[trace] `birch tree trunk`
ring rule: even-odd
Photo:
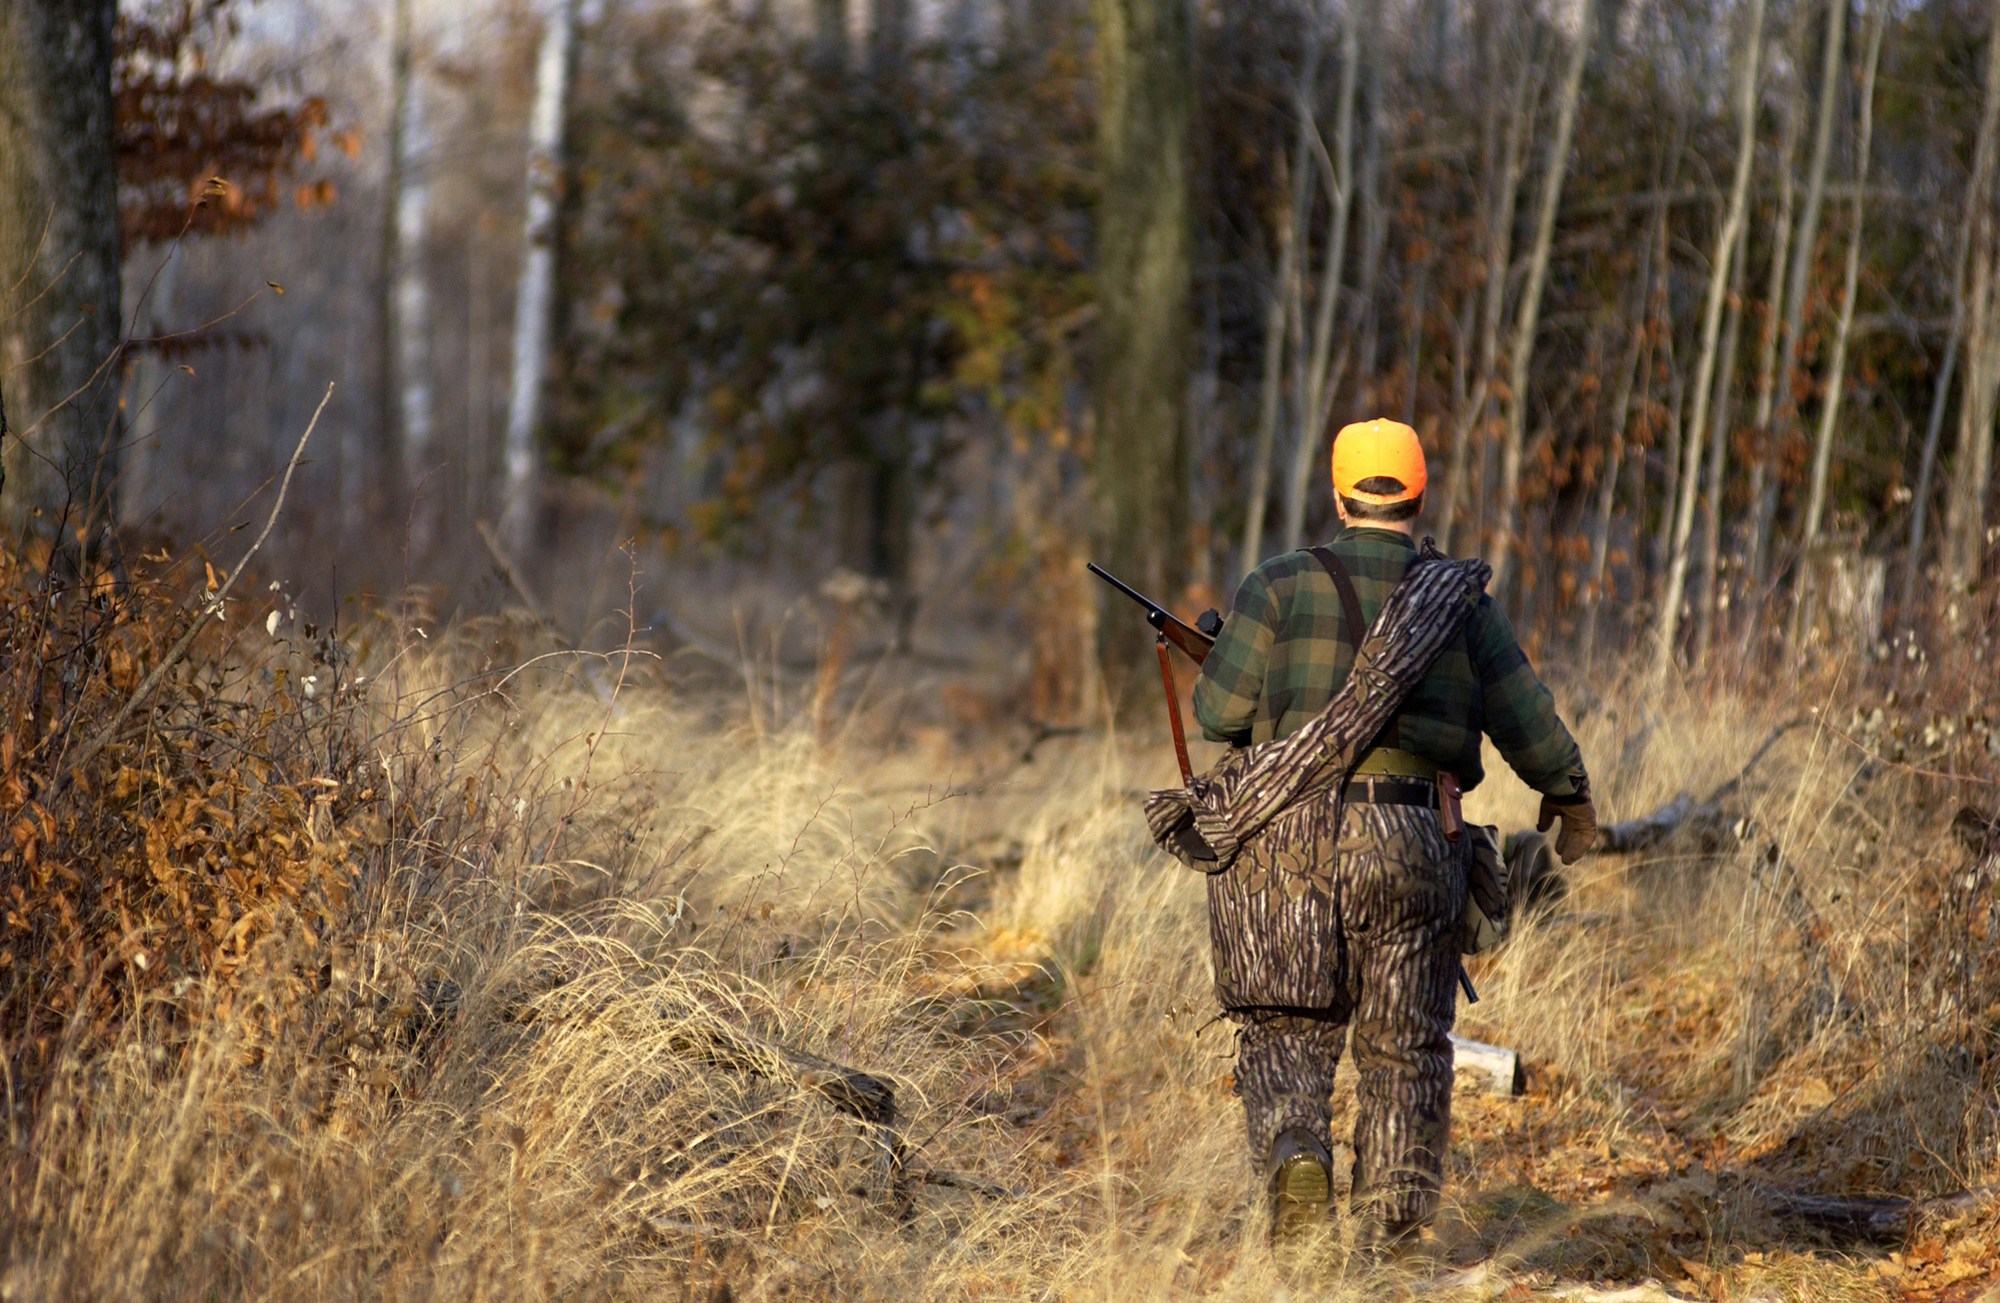
[[[1809,555],[1818,537],[1824,511],[1833,443],[1844,387],[1844,370],[1858,288],[1858,269],[1863,238],[1864,199],[1872,147],[1873,119],[1872,103],[1884,24],[1882,0],[1871,7],[1859,108],[1860,119],[1855,148],[1855,181],[1850,234],[1843,275],[1843,298],[1816,439],[1807,512],[1800,545],[1801,555]],[[1796,646],[1802,634],[1811,581],[1811,567],[1804,567],[1795,588],[1791,640]]]
[[[1965,281],[1972,236],[1981,211],[1990,203],[1996,156],[2000,154],[2000,141],[1996,141],[1996,128],[2000,126],[2000,0],[1989,4],[1988,43],[1984,71],[1983,104],[1953,272],[1953,313],[1946,351],[1930,410],[1914,496],[1901,602],[1905,621],[1911,618],[1922,555],[1935,466],[1945,412],[1960,351],[1965,320]]]
[[[1746,218],[1749,184],[1755,153],[1756,98],[1761,58],[1764,0],[1751,0],[1737,97],[1739,132],[1736,166],[1726,215],[1716,241],[1705,300],[1700,350],[1694,380],[1694,404],[1684,437],[1685,463],[1682,469],[1670,560],[1656,615],[1653,675],[1662,680],[1672,667],[1686,580],[1695,507],[1701,484],[1701,468],[1722,317],[1732,262]]]
[[[122,327],[119,232],[111,83],[115,5],[111,0],[0,0],[0,374],[7,388],[9,435],[0,464],[0,515],[7,527],[50,533],[67,505],[71,524],[108,517],[118,502],[117,357]]]
[[[1503,437],[1498,520],[1492,561],[1494,591],[1501,592],[1510,568],[1517,517],[1526,420],[1527,383],[1554,227],[1565,176],[1580,89],[1595,24],[1594,12],[1587,7],[1572,48],[1559,95],[1557,127],[1541,189],[1538,217],[1509,352],[1509,382],[1506,397],[1507,421]]]
[[[1284,525],[1284,549],[1290,552],[1302,544],[1307,490],[1320,441],[1330,390],[1328,375],[1353,196],[1353,110],[1361,56],[1358,18],[1351,11],[1342,22],[1342,62],[1333,156],[1329,158],[1315,128],[1311,137],[1325,181],[1331,213],[1326,251],[1316,295],[1301,409],[1296,413],[1297,429],[1287,480]],[[1312,106],[1302,97],[1296,110],[1310,123]],[[1301,249],[1309,249],[1309,242],[1301,239]]]
[[[1796,417],[1796,403],[1792,394],[1805,306],[1829,159],[1834,111],[1838,98],[1847,0],[1828,0],[1813,148],[1804,203],[1792,243],[1782,338],[1775,381],[1772,444],[1785,437]],[[1752,547],[1761,564],[1767,566],[1778,487],[1775,476],[1767,473],[1754,522],[1758,537]],[[1774,460],[1778,450],[1767,446],[1767,461]]]
[[[413,555],[426,553],[436,532],[437,495],[424,505],[415,500],[422,480],[429,471],[433,430],[429,359],[429,300],[422,244],[427,226],[428,186],[418,161],[425,149],[423,105],[415,73],[412,0],[395,0],[392,42],[392,92],[389,171],[385,199],[385,255],[384,412],[386,428],[396,432],[402,455],[403,500],[409,512],[410,545]]]
[[[1479,373],[1470,399],[1461,406],[1455,425],[1443,513],[1438,530],[1442,549],[1451,552],[1461,503],[1466,498],[1470,446],[1475,437],[1484,440],[1484,431],[1480,429],[1492,392],[1512,254],[1513,227],[1535,87],[1531,59],[1527,59],[1515,84],[1498,167],[1498,182],[1486,203],[1486,262],[1482,294]],[[1485,179],[1489,186],[1495,181],[1491,166]],[[1489,115],[1486,120],[1488,131],[1493,121]]]
[[[536,523],[538,483],[535,437],[553,320],[558,200],[569,79],[578,0],[553,0],[538,55],[535,98],[530,119],[524,250],[516,295],[511,384],[505,437],[505,480],[501,534],[517,556],[529,542]]]
[[[1187,145],[1193,95],[1191,10],[1179,0],[1094,0],[1099,168],[1103,183],[1099,204],[1097,274],[1100,313],[1095,342],[1097,366],[1092,468],[1111,569],[1170,602],[1180,593],[1187,551],[1184,534],[1186,445],[1184,414],[1190,354],[1191,229]],[[1103,650],[1110,679],[1129,682],[1151,654],[1142,622],[1121,618],[1108,624]]]

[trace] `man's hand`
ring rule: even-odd
[[[1562,829],[1555,842],[1558,855],[1564,863],[1575,863],[1590,851],[1596,839],[1597,821],[1594,806],[1588,797],[1561,801],[1545,795],[1542,799],[1537,822],[1537,831],[1545,833],[1559,816],[1562,821]]]

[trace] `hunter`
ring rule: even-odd
[[[1361,757],[1348,782],[1293,801],[1211,884],[1211,931],[1219,1002],[1238,1026],[1236,1088],[1244,1107],[1250,1152],[1270,1208],[1273,1248],[1293,1247],[1331,1214],[1331,1087],[1350,1026],[1358,1081],[1350,1207],[1364,1253],[1395,1252],[1430,1221],[1438,1205],[1453,1079],[1451,1042],[1460,970],[1458,938],[1473,837],[1447,838],[1439,774],[1469,791],[1482,781],[1481,733],[1542,800],[1537,827],[1563,821],[1556,851],[1573,862],[1592,845],[1596,817],[1580,752],[1498,606],[1484,593]],[[1373,420],[1343,427],[1332,445],[1331,472],[1341,530],[1328,545],[1269,558],[1245,578],[1193,689],[1194,710],[1206,738],[1240,747],[1284,738],[1319,713],[1345,684],[1365,632],[1420,552],[1413,536],[1428,477],[1417,433],[1395,420]],[[1222,909],[1218,888],[1237,904]]]

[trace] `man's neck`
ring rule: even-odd
[[[1341,519],[1343,528],[1377,529],[1401,534],[1414,541],[1416,524],[1415,518],[1398,521],[1364,520],[1352,520],[1343,514]]]

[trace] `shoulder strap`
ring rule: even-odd
[[[1368,635],[1370,627],[1363,621],[1358,595],[1350,575],[1336,553],[1322,544],[1309,550],[1328,574],[1338,593],[1343,609],[1346,640],[1358,660],[1361,645]],[[1400,714],[1392,716],[1377,740],[1378,745],[1394,748],[1400,747]]]
[[[1358,595],[1350,575],[1336,554],[1323,545],[1311,548],[1310,553],[1327,573],[1337,592],[1343,608],[1344,632],[1347,642],[1357,652],[1368,631],[1368,626],[1363,620]]]

